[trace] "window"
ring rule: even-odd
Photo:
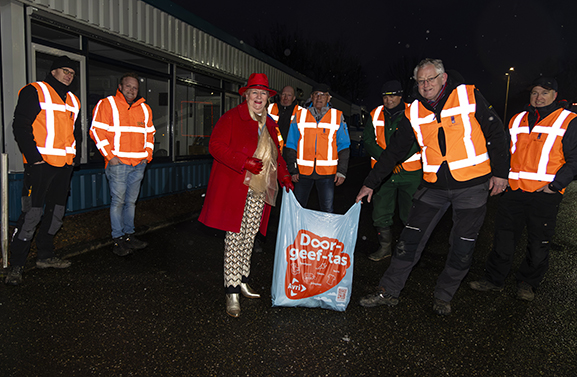
[[[125,50],[112,47],[108,45],[89,40],[88,43],[88,51],[92,54],[98,55],[109,59],[111,58],[128,64],[145,68],[164,73],[169,73],[169,65],[163,62]]]
[[[206,89],[179,82],[176,86],[176,92],[175,111],[176,115],[175,124],[175,153],[176,157],[181,157],[208,154],[208,143],[210,135],[215,124],[221,114],[221,92],[219,91]]]
[[[31,22],[31,30],[32,38],[39,42],[46,42],[51,45],[57,44],[57,45],[69,47],[77,50],[81,48],[80,43],[80,36],[76,34],[69,33],[60,29],[55,29],[45,25],[35,22]]]

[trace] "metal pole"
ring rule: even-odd
[[[0,161],[1,189],[1,237],[2,253],[3,267],[6,268],[8,267],[8,231],[9,227],[8,220],[8,155],[2,152]]]
[[[509,88],[510,78],[511,77],[510,73],[507,73],[507,79],[506,96],[505,105],[503,121],[504,124],[507,125],[506,120],[507,109],[508,99]]]

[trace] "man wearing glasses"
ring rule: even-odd
[[[311,105],[307,108],[299,108],[291,123],[285,149],[285,160],[295,186],[294,193],[301,206],[306,207],[312,186],[316,185],[319,198],[320,210],[324,212],[333,213],[333,207],[334,187],[342,184],[346,177],[350,152],[350,140],[347,127],[341,111],[331,108],[330,101],[329,87],[325,84],[318,84],[313,87],[311,95]]]
[[[53,240],[55,234],[61,227],[65,210],[73,164],[79,161],[80,156],[76,154],[76,140],[81,140],[81,128],[79,118],[80,100],[69,90],[78,70],[77,63],[66,56],[62,56],[55,60],[45,80],[29,84],[20,90],[13,122],[13,132],[24,161],[24,171],[22,201],[22,211],[13,234],[10,260],[11,268],[5,280],[8,285],[21,285],[23,271],[37,225],[41,224],[36,236],[37,254],[36,267],[41,268],[68,268],[71,263],[55,256]]]
[[[463,84],[457,74],[448,76],[440,59],[425,59],[418,64],[414,71],[414,78],[417,84],[418,93],[405,112],[405,119],[400,122],[397,132],[366,179],[357,197],[358,202],[365,196],[370,202],[373,192],[392,171],[396,164],[404,158],[415,139],[422,148],[423,179],[414,196],[414,203],[390,264],[380,281],[377,291],[361,299],[360,304],[365,307],[384,305],[393,306],[398,304],[398,298],[413,267],[418,262],[429,236],[450,205],[453,209],[453,225],[450,237],[450,246],[444,270],[439,275],[434,293],[433,311],[440,315],[448,315],[451,311],[450,302],[469,269],[478,233],[484,219],[488,194],[496,195],[506,190],[509,165],[509,156],[503,124],[493,109],[474,86]]]

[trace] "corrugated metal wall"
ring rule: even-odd
[[[69,20],[72,27],[79,27],[73,23],[79,23],[96,31],[110,33],[111,40],[126,39],[127,43],[139,45],[146,49],[160,51],[162,56],[170,55],[184,63],[211,71],[224,77],[236,78],[240,82],[245,82],[249,75],[254,72],[267,73],[272,88],[280,89],[286,85],[297,87],[304,91],[306,98],[311,88],[311,82],[298,74],[291,74],[289,69],[284,70],[265,56],[259,59],[259,54],[250,55],[251,48],[243,48],[239,41],[230,44],[141,0],[16,0],[23,4],[31,5],[38,10],[51,13]],[[207,187],[212,160],[205,159],[192,161],[150,165],[147,169],[140,194],[140,198],[148,198]],[[67,206],[67,215],[110,206],[109,187],[103,169],[89,169],[74,172],[71,184],[71,191]],[[9,217],[11,222],[15,222],[20,214],[21,208],[20,200],[23,174],[11,174],[9,180],[10,201],[9,206]],[[153,0],[149,0],[164,8],[168,4]]]
[[[146,170],[139,197],[141,199],[147,199],[192,190],[206,188],[212,164],[212,159],[197,160],[173,163],[155,164],[149,165]],[[73,172],[71,183],[70,194],[67,204],[66,214],[74,214],[104,208],[110,205],[110,196],[109,185],[103,168],[98,169],[85,169]],[[9,219],[11,223],[16,222],[21,212],[21,199],[24,173],[9,174]]]
[[[148,46],[183,59],[188,62],[238,78],[241,82],[246,80],[251,73],[256,72],[266,73],[273,88],[279,89],[287,85],[299,86],[308,94],[311,85],[300,80],[203,31],[140,0],[32,0],[23,2],[33,4],[40,9],[48,10],[74,20]]]

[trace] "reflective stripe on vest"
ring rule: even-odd
[[[381,148],[386,149],[386,142],[384,134],[384,116],[382,112],[384,106],[382,105],[374,109],[372,119],[375,137],[376,142]],[[371,168],[373,168],[377,161],[374,157],[371,157]],[[380,127],[383,130],[379,130]]]
[[[276,103],[273,103],[268,106],[268,114],[272,117],[275,122],[278,122],[279,117],[278,112],[278,107]]]
[[[54,89],[49,88],[47,84],[43,82],[36,82],[31,84],[37,89],[39,96],[39,103],[41,111],[38,115],[33,125],[35,139],[37,144],[37,148],[45,161],[51,165],[56,166],[63,166],[66,164],[72,164],[74,156],[76,155],[74,134],[74,125],[80,110],[80,105],[76,96],[68,91],[66,102],[64,102]],[[45,131],[45,136],[40,134]]]
[[[384,106],[382,105],[374,109],[372,118],[376,142],[381,148],[386,149],[385,128],[385,120],[384,116],[383,111]],[[402,163],[401,164],[403,170],[410,171],[414,171],[422,169],[421,158],[421,152],[416,152]],[[371,168],[373,168],[377,161],[375,158],[371,157]],[[377,127],[381,129],[379,131]]]
[[[307,109],[303,108],[296,113],[299,118],[297,123],[300,134],[300,138],[298,143],[297,162],[301,174],[306,175],[312,175],[316,163],[317,174],[326,175],[336,174],[338,162],[338,158],[336,134],[340,126],[341,112],[335,109],[330,109],[317,124],[313,115]],[[328,130],[326,137],[327,143],[319,143],[319,136],[321,128],[324,134]],[[314,137],[314,141],[309,139]]]
[[[116,156],[124,158],[138,159],[142,160],[148,158],[148,152],[144,149],[149,148],[154,149],[154,144],[147,142],[147,134],[154,132],[154,127],[148,127],[150,115],[147,107],[144,102],[139,105],[143,111],[144,117],[144,127],[122,126],[120,120],[120,114],[113,95],[106,98],[111,107],[113,122],[112,127],[104,123],[93,121],[93,127],[107,129],[111,132],[114,132],[114,139],[112,152]],[[137,133],[143,135],[142,141],[143,149],[135,152],[127,151],[120,150],[120,140],[123,133]],[[104,151],[103,146],[108,145],[108,140],[104,139],[97,144],[97,149]]]
[[[567,110],[559,109],[543,119],[530,131],[526,111],[518,114],[511,120],[509,130],[511,137],[511,169],[508,176],[510,186],[515,189],[533,192],[544,186],[544,182],[553,182],[557,172],[565,162],[563,151],[562,139],[569,124],[577,115]]]
[[[476,106],[473,86],[461,85],[451,92],[445,106],[454,106],[440,110],[441,122],[437,123],[434,113],[427,109],[417,100],[412,103],[406,113],[414,130],[417,140],[422,149],[421,155],[425,180],[429,182],[436,182],[436,175],[443,161],[447,161],[450,170],[456,180],[463,181],[475,178],[490,173],[489,156],[487,152],[485,139],[481,129],[475,117]],[[447,140],[446,144],[456,149],[446,151],[446,155],[442,157],[438,143],[438,131],[425,134],[423,126],[443,127],[445,131],[445,137],[450,138],[449,125],[463,123],[457,130],[462,132],[462,137],[458,140]],[[426,115],[420,118],[420,113],[424,113]]]
[[[278,106],[275,102],[274,104],[270,104],[268,108],[268,113],[271,117],[277,124],[275,128],[277,134],[277,138],[279,143],[279,147],[281,152],[281,154],[284,147],[284,140],[278,126],[279,115]]]

